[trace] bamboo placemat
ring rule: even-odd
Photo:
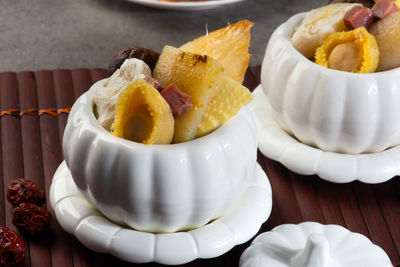
[[[13,72],[0,73],[0,142],[2,149],[0,155],[0,225],[5,225],[16,230],[12,223],[12,208],[6,199],[7,186],[13,178],[22,177],[33,180],[48,193],[52,177],[56,169],[63,159],[61,141],[69,110],[75,100],[96,81],[105,77],[107,73],[102,69],[77,69],[75,70],[61,70],[13,73]],[[301,176],[290,171],[280,164],[265,157],[259,152],[258,161],[269,177],[273,191],[273,209],[269,220],[262,226],[260,233],[284,223],[299,223],[305,221],[315,221],[326,224],[338,224],[365,235],[386,251],[395,266],[400,266],[400,179],[396,178],[383,184],[371,185],[355,182],[348,184],[333,184],[322,180],[315,176]],[[38,236],[33,237],[23,236],[26,245],[25,260],[17,266],[32,267],[52,267],[134,266],[108,255],[92,252],[79,243],[76,238],[64,232],[53,217],[49,230]],[[250,242],[234,248],[226,254],[218,258],[191,262],[185,266],[238,266],[240,255]],[[260,66],[247,69],[245,84],[251,91],[259,84]],[[147,264],[143,266],[158,266],[158,264]],[[47,201],[47,208],[51,210]]]

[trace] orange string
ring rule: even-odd
[[[71,107],[67,107],[69,108],[59,109],[57,109],[57,113],[58,115],[62,113],[69,114],[69,113],[71,109]]]
[[[0,112],[0,117],[7,115],[18,115],[21,117],[24,115],[29,115],[36,116],[46,114],[54,116],[57,116],[63,113],[68,114],[70,114],[69,113],[71,109],[69,106],[68,108],[58,109],[55,108],[43,109],[38,110],[37,108],[32,108],[25,110],[21,111],[18,108],[1,111]],[[18,111],[18,114],[14,114],[17,113]]]
[[[24,111],[20,111],[19,116],[22,117],[24,115],[30,115],[35,116],[39,115],[37,113],[38,109],[36,108],[30,108],[32,109],[28,109]]]
[[[40,109],[38,113],[39,115],[39,116],[44,114],[48,114],[53,116],[57,116],[58,115],[57,113],[57,109],[55,108],[50,108],[48,109]]]
[[[0,116],[9,115],[14,115],[11,113],[15,112],[19,112],[19,109],[17,108],[15,109],[11,109],[3,111],[0,111]]]

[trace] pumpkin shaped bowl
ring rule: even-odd
[[[270,38],[262,64],[261,79],[262,88],[270,103],[274,117],[282,128],[284,130],[305,144],[316,147],[324,151],[352,154],[381,152],[400,143],[400,88],[400,68],[374,73],[353,73],[335,70],[320,66],[305,57],[295,49],[290,40],[291,36],[306,14],[302,13],[294,16],[277,28]]]
[[[172,232],[197,228],[223,215],[252,183],[256,166],[257,147],[256,128],[250,113],[245,106],[236,115],[215,131],[203,137],[184,143],[164,145],[147,145],[123,139],[112,135],[99,124],[93,112],[92,96],[95,86],[101,86],[102,80],[95,84],[73,104],[64,133],[63,144],[64,158],[77,187],[84,197],[109,219],[119,224],[129,226],[137,230],[157,233]]]

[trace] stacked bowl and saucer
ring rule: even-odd
[[[386,182],[400,173],[400,105],[400,68],[370,73],[356,73],[338,70],[317,64],[296,49],[291,39],[295,32],[305,24],[304,31],[317,33],[318,20],[330,19],[339,13],[334,11],[331,18],[328,9],[347,7],[354,10],[350,14],[359,16],[358,11],[368,9],[358,4],[336,4],[313,11],[316,18],[306,21],[307,12],[295,15],[276,29],[269,40],[261,70],[261,84],[253,92],[255,99],[250,105],[250,109],[254,116],[257,125],[259,148],[263,155],[280,163],[292,171],[302,175],[316,175],[327,181],[335,183],[347,183],[355,181],[371,184]],[[325,225],[315,222],[304,222],[299,224],[284,224],[259,235],[243,253],[240,260],[240,267],[286,266],[290,267],[383,266],[388,267],[393,266],[384,250],[371,242],[368,238],[338,225]],[[339,46],[345,37],[346,33],[337,33],[338,39],[331,42]],[[357,46],[364,41],[361,37],[361,41],[353,41]],[[339,27],[345,25],[341,21]],[[333,53],[331,47],[328,52]],[[313,28],[314,21],[317,26]]]
[[[73,235],[88,248],[100,253],[109,253],[122,260],[133,263],[154,262],[173,265],[186,263],[199,258],[212,258],[222,255],[236,245],[244,243],[253,237],[270,215],[272,204],[272,192],[267,176],[257,163],[257,140],[256,127],[250,111],[245,106],[234,117],[210,134],[184,143],[161,145],[147,145],[114,136],[102,127],[94,115],[92,98],[93,92],[103,81],[98,81],[73,104],[64,133],[63,150],[65,159],[54,174],[50,192],[50,202],[59,223],[64,230]]]

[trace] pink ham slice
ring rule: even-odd
[[[161,92],[161,94],[167,102],[169,105],[173,115],[175,119],[181,117],[185,114],[192,108],[191,97],[185,93],[183,92],[177,87],[173,84],[171,84]]]
[[[374,16],[375,16],[382,19],[383,18],[391,14],[392,13],[399,11],[399,9],[396,5],[392,0],[377,0],[375,4],[371,9]]]
[[[348,29],[350,30],[361,27],[368,27],[368,25],[372,23],[375,19],[370,9],[362,6],[354,6],[354,7],[347,11],[344,17],[344,22]]]
[[[159,82],[155,79],[149,76],[146,76],[144,79],[145,81],[151,85],[160,92],[164,89]]]

